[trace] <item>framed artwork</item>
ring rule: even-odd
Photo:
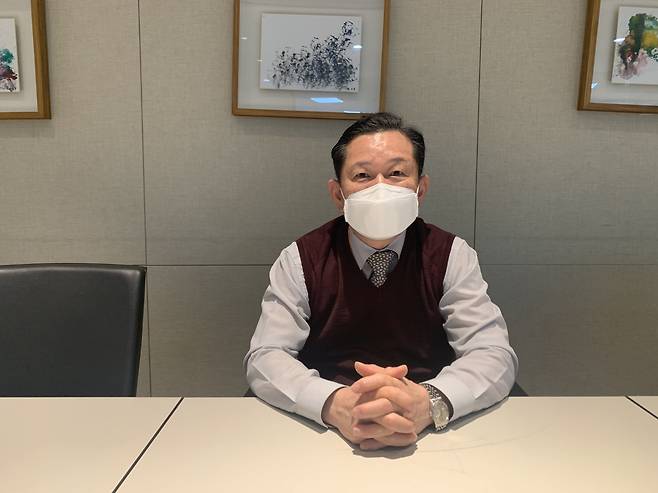
[[[611,111],[647,113],[658,113],[658,0],[589,0],[578,105],[578,110]]]
[[[45,22],[44,0],[3,0],[0,4],[0,119],[50,119],[50,105],[48,85],[48,75]]]
[[[318,0],[234,0],[233,65],[233,88],[232,111],[233,115],[312,118],[357,119],[362,115],[383,110],[388,39],[388,24],[390,0],[336,0],[329,3]]]

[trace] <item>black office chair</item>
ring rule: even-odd
[[[516,397],[524,397],[528,396],[527,392],[516,382],[515,382],[509,394],[509,396]]]
[[[0,266],[0,396],[135,396],[136,390],[141,342],[145,279],[146,271],[145,267],[96,264],[34,264],[26,265]]]

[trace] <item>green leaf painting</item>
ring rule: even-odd
[[[631,84],[647,84],[658,85],[658,9],[654,8],[632,7],[620,7],[618,25],[612,82]]]
[[[20,90],[18,70],[16,35],[15,20],[10,18],[0,18],[0,93],[9,92],[16,92]]]

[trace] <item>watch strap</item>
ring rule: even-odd
[[[434,398],[439,397],[445,402],[448,407],[449,411],[449,418],[452,419],[454,411],[452,404],[445,394],[438,389],[434,386],[428,383],[421,383],[421,385],[426,388],[430,396],[430,398]]]
[[[430,401],[430,415],[434,421],[435,429],[439,431],[446,427],[453,414],[453,409],[450,402],[442,392],[432,385],[428,383],[420,383],[427,390]],[[448,412],[447,420],[441,424],[436,422],[434,415],[434,406],[436,405],[445,406]]]

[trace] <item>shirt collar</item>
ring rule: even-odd
[[[395,237],[389,244],[380,250],[373,248],[362,241],[355,235],[351,228],[348,228],[348,238],[352,253],[360,270],[364,270],[363,269],[369,256],[378,251],[385,250],[392,250],[400,257],[406,235],[406,230]]]

